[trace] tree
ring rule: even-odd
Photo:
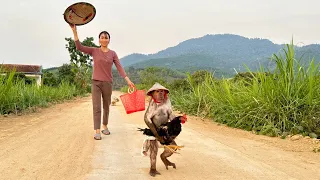
[[[62,66],[58,68],[58,77],[60,81],[60,82],[64,80],[65,81],[69,82],[70,83],[75,83],[75,74],[72,69],[74,67],[70,64],[63,64]]]
[[[83,53],[76,49],[75,42],[70,38],[64,38],[67,42],[66,47],[68,49],[70,56],[70,60],[72,68],[72,72],[73,71],[75,75],[75,79],[74,79],[77,86],[83,89],[88,89],[87,86],[89,78],[89,73],[92,66],[92,62],[93,60],[91,56],[87,54]],[[93,42],[93,37],[88,37],[82,42],[81,42],[84,46],[95,47],[99,47],[94,43]]]
[[[192,80],[193,78],[193,83],[195,83],[197,85],[201,84],[205,81],[206,77],[207,76],[209,76],[213,77],[212,73],[208,71],[204,70],[197,70],[199,71],[195,71],[191,76]]]
[[[65,38],[65,39],[68,43],[66,44],[66,48],[67,48],[70,54],[70,59],[71,63],[75,64],[79,66],[92,66],[92,59],[90,55],[83,53],[80,51],[76,49],[75,43],[73,39],[69,38]],[[81,42],[84,46],[95,47],[100,47],[93,43],[93,37],[88,37],[82,42]]]
[[[165,86],[167,85],[167,82],[165,81],[165,77],[162,71],[162,68],[154,67],[149,67],[145,69],[144,70],[139,72],[140,80],[141,78],[141,83],[151,87],[155,82],[157,82]]]
[[[43,84],[47,86],[58,86],[58,79],[52,72],[44,71],[43,78]]]

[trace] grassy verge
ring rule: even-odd
[[[6,76],[0,76],[0,114],[17,113],[25,110],[29,108],[37,106],[44,107],[48,106],[48,103],[62,102],[62,101],[67,99],[71,99],[76,96],[83,95],[85,94],[84,91],[81,91],[74,86],[67,83],[62,82],[59,86],[55,87],[43,86],[38,87],[37,85],[33,84],[27,84],[22,80],[14,80],[14,76],[15,72],[11,72]]]
[[[241,80],[236,81],[228,79],[223,79],[217,80],[208,74],[202,83],[195,83],[193,78],[189,75],[187,79],[189,90],[176,90],[172,92],[172,101],[176,109],[195,115],[211,118],[218,122],[234,127],[256,132],[263,135],[275,136],[298,133],[315,137],[320,136],[320,91],[319,64],[315,65],[313,60],[308,66],[303,66],[295,56],[293,44],[289,44],[283,51],[283,53],[278,55],[274,54],[272,60],[276,63],[276,67],[273,71],[261,68],[260,72],[249,72],[253,75],[251,79]]]

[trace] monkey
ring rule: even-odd
[[[168,97],[169,90],[160,84],[156,83],[148,90],[147,95],[152,97],[149,104],[144,116],[144,120],[146,124],[150,129],[155,136],[154,138],[150,137],[144,141],[142,151],[143,155],[147,156],[147,151],[150,150],[150,170],[149,172],[150,176],[155,176],[160,174],[156,169],[156,160],[159,146],[157,141],[163,143],[164,139],[157,134],[157,128],[171,120],[175,117],[172,108],[170,100]],[[170,162],[167,158],[171,156],[174,153],[165,147],[163,152],[160,156],[167,170],[169,165],[176,169],[175,163]],[[175,140],[170,145],[176,145]]]

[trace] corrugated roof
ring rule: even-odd
[[[29,65],[13,64],[0,64],[0,70],[3,72],[9,72],[15,69],[16,69],[16,72],[24,73],[37,74],[41,73],[42,69],[43,68],[39,65]]]

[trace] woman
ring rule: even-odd
[[[74,35],[74,39],[77,49],[82,52],[91,55],[93,58],[92,88],[93,119],[94,123],[94,128],[95,132],[94,139],[101,140],[101,136],[100,132],[101,120],[101,95],[103,100],[103,121],[102,125],[103,131],[102,129],[101,133],[107,135],[111,134],[107,127],[108,123],[109,113],[109,109],[111,101],[112,87],[112,67],[113,63],[114,63],[119,73],[127,82],[129,87],[134,87],[134,85],[127,76],[124,69],[121,65],[116,52],[108,48],[110,37],[109,33],[103,30],[99,35],[99,42],[100,46],[99,48],[83,46],[80,42],[78,36],[76,26],[72,24],[70,25]]]

